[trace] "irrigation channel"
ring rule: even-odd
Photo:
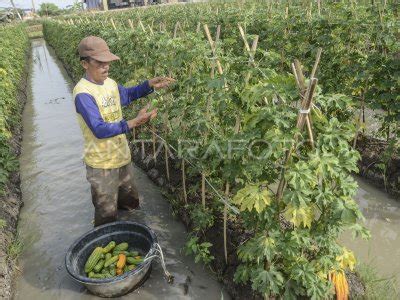
[[[83,140],[79,129],[71,96],[72,84],[61,64],[43,39],[32,41],[32,60],[30,75],[30,96],[26,105],[23,117],[24,130],[21,160],[22,193],[24,206],[21,212],[18,233],[24,244],[24,249],[19,259],[20,273],[16,281],[15,299],[89,299],[94,298],[81,286],[73,281],[68,275],[64,266],[64,258],[66,250],[75,239],[92,228],[93,208],[91,201],[89,185],[86,180],[85,168],[82,162]],[[119,215],[121,219],[132,220],[146,223],[155,230],[166,255],[167,268],[175,277],[175,283],[170,285],[164,280],[161,267],[153,263],[152,274],[142,287],[122,298],[146,299],[229,299],[228,295],[210,272],[201,266],[194,263],[193,258],[184,256],[182,250],[186,236],[184,226],[172,216],[170,208],[160,191],[140,169],[136,169],[136,179],[143,199],[142,210]],[[400,264],[400,202],[395,201],[382,192],[372,187],[362,179],[358,179],[360,187],[357,198],[373,236],[371,242],[353,241],[347,235],[342,239],[363,261],[371,262],[383,276],[399,276]]]

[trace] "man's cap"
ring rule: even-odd
[[[88,57],[92,58],[101,62],[109,62],[120,59],[119,57],[111,53],[107,44],[102,38],[94,36],[90,36],[83,38],[80,42],[78,46],[78,50],[80,57]]]

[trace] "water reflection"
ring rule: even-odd
[[[372,236],[369,241],[365,241],[358,239],[353,240],[349,234],[345,234],[342,240],[344,244],[355,252],[358,259],[363,262],[368,263],[375,267],[380,275],[386,278],[396,277],[399,290],[400,287],[400,202],[374,187],[369,183],[361,178],[357,178],[359,189],[355,198],[359,204],[360,208],[366,219],[364,224],[370,231]]]

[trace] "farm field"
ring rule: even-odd
[[[92,35],[102,37],[120,60],[112,63],[109,76],[127,88],[156,76],[172,76],[176,81],[168,90],[159,90],[123,109],[124,119],[132,119],[147,102],[159,111],[156,119],[131,131],[128,136],[133,162],[160,187],[165,199],[151,192],[159,189],[142,179],[146,197],[156,197],[144,207],[144,214],[121,215],[124,220],[140,220],[160,230],[163,220],[159,220],[153,206],[159,201],[169,201],[170,207],[163,207],[164,222],[170,224],[161,239],[166,245],[167,264],[178,274],[178,284],[189,285],[188,298],[197,298],[205,292],[188,284],[186,271],[180,271],[172,261],[179,260],[176,253],[189,255],[181,260],[198,274],[193,278],[210,287],[210,298],[230,297],[234,299],[379,299],[378,291],[386,290],[381,299],[396,299],[396,263],[399,257],[400,187],[399,134],[400,105],[399,92],[399,43],[398,8],[393,1],[344,1],[333,3],[308,1],[229,1],[152,7],[97,14],[85,13],[42,20],[43,36],[50,49],[42,42],[34,41],[31,61],[34,65],[27,99],[34,99],[29,107],[37,111],[38,120],[31,111],[23,121],[24,135],[21,158],[22,198],[34,213],[22,209],[19,235],[28,242],[20,257],[23,265],[35,267],[36,256],[68,223],[77,222],[54,211],[56,205],[68,210],[68,193],[56,200],[68,172],[77,176],[64,187],[79,201],[71,202],[82,213],[74,228],[82,234],[90,228],[90,207],[79,203],[90,204],[89,188],[84,188],[77,152],[82,141],[76,138],[67,139],[69,147],[62,147],[62,133],[46,129],[41,117],[54,126],[69,128],[64,133],[74,137],[77,124],[65,112],[76,115],[71,100],[71,86],[83,76],[76,45],[85,37]],[[25,25],[6,26],[0,32],[11,42],[0,46],[9,51],[3,56],[10,59],[10,66],[0,64],[0,84],[10,89],[0,101],[2,127],[0,189],[8,200],[13,175],[19,170],[16,160],[19,154],[11,142],[15,122],[20,122],[22,104],[14,104],[27,59],[28,39]],[[46,298],[68,296],[68,290],[79,292],[76,287],[60,283],[67,274],[62,269],[54,280],[47,280],[45,291],[57,283],[62,291],[55,294],[28,289],[30,285],[37,286],[34,272],[17,280],[15,295],[22,300],[30,290]],[[57,175],[56,179],[44,176],[40,184],[53,183],[45,194],[38,189],[39,197],[29,192],[40,183],[28,179],[42,169]],[[53,74],[65,69],[72,82],[46,77],[56,88],[45,89],[45,70]],[[373,261],[373,269],[382,267],[387,279],[380,281],[372,276],[373,271],[359,261]],[[70,245],[62,244],[51,252],[57,259],[52,266],[61,268],[62,252]],[[171,213],[184,223],[187,233],[184,241],[173,219]],[[151,292],[151,277],[142,290],[150,300],[160,296]],[[47,230],[53,214],[58,215],[61,223]],[[10,36],[20,36],[18,51],[14,52]],[[77,236],[69,229],[63,239],[71,243]],[[172,240],[177,238],[180,249],[169,249]],[[168,291],[170,299],[179,295],[180,289]],[[37,144],[44,148],[36,153],[30,145]],[[4,216],[4,227],[15,228]],[[19,70],[9,83],[10,70]],[[29,237],[35,231],[40,244]],[[391,252],[378,248],[386,243]],[[36,129],[27,129],[36,119]],[[37,230],[32,232],[31,221],[38,226]],[[157,286],[162,287],[161,278],[157,275]],[[367,254],[370,248],[376,260]],[[36,156],[37,166],[30,166]],[[168,262],[168,254],[175,258]],[[152,271],[161,273],[160,267]]]

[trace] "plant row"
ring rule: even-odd
[[[1,26],[0,29],[0,124],[0,194],[4,194],[10,174],[18,169],[18,162],[15,152],[16,148],[12,146],[13,133],[13,129],[19,126],[21,118],[21,110],[23,102],[18,95],[26,64],[26,55],[29,44],[28,37],[24,25]]]
[[[299,59],[308,67],[312,66],[313,54],[317,48],[322,48],[321,67],[317,74],[324,92],[343,93],[353,98],[364,113],[365,106],[382,110],[380,135],[388,140],[395,136],[398,142],[400,109],[398,70],[400,69],[398,32],[398,8],[395,1],[337,1],[329,3],[323,2],[320,8],[312,0],[296,1],[266,1],[232,1],[204,3],[193,5],[179,5],[168,7],[155,7],[142,10],[129,10],[122,12],[112,12],[100,15],[78,15],[72,20],[100,24],[105,27],[111,27],[110,20],[114,19],[116,24],[129,29],[132,23],[135,28],[141,22],[147,32],[164,28],[172,34],[177,23],[186,32],[193,32],[198,28],[198,24],[208,24],[213,31],[217,25],[221,25],[221,38],[235,54],[242,53],[244,45],[235,42],[238,34],[238,22],[248,35],[260,35],[259,48],[273,56],[275,64],[283,71],[291,72],[291,64],[295,58]]]

